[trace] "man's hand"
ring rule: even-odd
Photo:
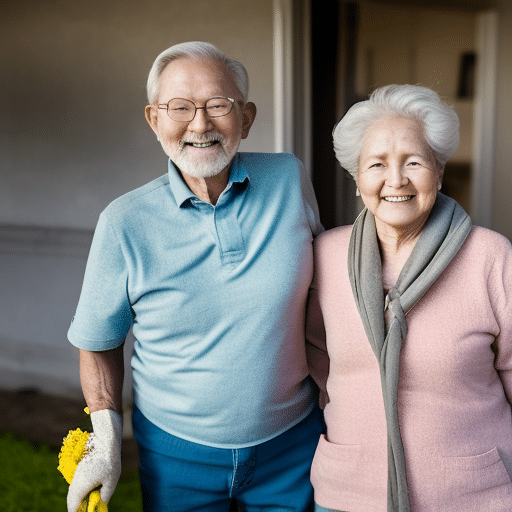
[[[87,444],[88,452],[77,466],[72,483],[70,485],[67,498],[67,504],[68,512],[76,512],[81,502],[90,491],[97,487],[101,486],[100,495],[103,502],[108,503],[115,489],[121,473],[121,451],[122,429],[122,418],[116,411],[106,409],[90,413],[94,432],[90,434]]]

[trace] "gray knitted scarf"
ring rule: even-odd
[[[395,285],[383,300],[382,268],[374,216],[367,209],[363,210],[354,223],[349,246],[348,259],[349,276],[354,296],[367,336],[379,363],[388,435],[388,512],[410,512],[404,453],[398,419],[397,400],[399,373],[399,360],[402,341],[407,332],[406,315],[432,285],[458,252],[473,227],[470,218],[458,203],[439,192],[435,203],[418,241],[403,268]],[[389,319],[387,333],[384,313],[385,309]]]

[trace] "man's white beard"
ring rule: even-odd
[[[180,171],[192,177],[197,179],[214,177],[222,172],[225,168],[229,166],[237,151],[237,147],[230,149],[224,146],[222,137],[213,134],[202,137],[198,137],[191,140],[181,141],[179,149],[170,149],[164,142],[162,145],[163,149]],[[216,141],[221,150],[217,156],[203,156],[199,155],[193,156],[187,154],[187,143],[206,143],[206,142]]]
[[[191,158],[183,153],[176,154],[173,161],[180,171],[195,178],[207,178],[215,176],[221,173],[230,163],[234,155],[229,155],[225,152],[215,157],[207,157]]]

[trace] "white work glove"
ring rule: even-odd
[[[121,473],[121,451],[122,429],[122,418],[116,411],[105,409],[90,414],[93,427],[93,431],[88,438],[86,446],[88,451],[77,467],[67,495],[67,504],[68,512],[76,512],[81,502],[91,490],[101,486],[100,495],[103,502],[108,503],[115,489]]]

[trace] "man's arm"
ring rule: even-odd
[[[124,375],[124,370],[123,345],[115,349],[106,351],[96,352],[79,349],[80,359],[80,377],[83,393],[89,409],[91,413],[101,410],[108,409],[114,410],[122,416],[122,390]]]
[[[310,227],[314,237],[317,236],[325,230],[321,224],[319,210],[312,183],[310,178],[305,169],[304,164],[300,161],[300,170],[301,184],[304,204],[306,209],[306,213]]]
[[[122,413],[122,389],[124,373],[123,344],[115,349],[101,352],[93,352],[80,349],[80,375],[83,392],[90,411],[93,430],[87,441],[87,454],[78,465],[68,491],[67,502],[68,512],[76,512],[89,492],[97,487],[101,487],[100,494],[102,502],[108,503],[116,487],[121,471]]]

